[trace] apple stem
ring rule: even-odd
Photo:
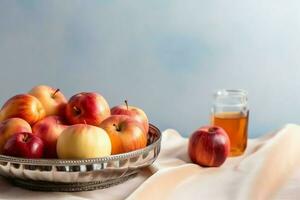
[[[127,108],[127,111],[129,109],[128,106],[128,102],[129,101],[125,100],[125,104]]]
[[[54,98],[56,94],[60,91],[60,89],[56,89],[54,93],[52,94],[52,98]]]
[[[28,139],[28,134],[25,134],[23,140],[25,143]]]
[[[80,109],[79,109],[75,106],[74,105],[73,110],[74,110],[76,115],[79,115],[81,113]]]
[[[85,125],[87,125],[86,120],[84,120]]]
[[[118,124],[113,124],[113,127],[114,125],[117,131],[121,131],[120,126],[116,125]]]
[[[216,130],[217,132],[217,127],[210,127],[208,130],[209,133],[215,133]]]

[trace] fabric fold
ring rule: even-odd
[[[173,130],[164,132],[163,135],[162,151],[158,159],[153,165],[153,175],[146,180],[139,188],[127,198],[128,200],[137,199],[200,199],[246,199],[271,199],[276,197],[280,197],[280,190],[287,182],[295,171],[299,168],[300,162],[300,125],[289,124],[284,127],[273,134],[257,139],[249,140],[249,145],[244,155],[239,157],[228,158],[223,166],[216,168],[205,168],[190,163],[187,153],[187,139],[182,137]]]

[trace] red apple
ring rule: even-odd
[[[34,134],[35,135],[42,139],[44,144],[44,157],[49,158],[55,158],[57,157],[56,148],[57,140],[59,136],[63,131],[65,129],[68,127],[64,122],[62,118],[58,116],[48,116],[34,125],[32,129]]]
[[[230,148],[230,141],[228,136],[224,129],[220,127],[216,126],[204,126],[195,131],[191,136],[189,140],[188,148],[188,152],[190,157],[193,162],[202,166],[211,167],[217,167],[223,164],[229,154]]]
[[[27,94],[19,94],[9,99],[3,106],[0,111],[0,121],[2,121],[11,118],[21,118],[28,122],[31,126],[32,125],[45,117],[45,110],[42,105],[40,101],[35,97],[31,95]]]
[[[108,135],[105,130],[95,126],[84,124],[77,124],[68,127],[62,132],[58,138],[57,143],[57,152],[58,158],[63,159],[78,159],[93,158],[109,156],[111,155],[111,142]]]
[[[38,85],[40,86],[36,86],[29,91],[29,94],[36,97],[40,101],[44,108],[46,113],[46,116],[53,115],[57,115],[61,116],[64,115],[65,111],[65,107],[67,103],[67,101],[65,97],[60,91],[59,89],[44,85]]]
[[[24,120],[20,118],[11,118],[4,121],[0,122],[0,153],[2,153],[4,145],[9,138],[16,133],[21,132],[32,132],[31,126]]]
[[[127,152],[139,149],[146,147],[147,143],[147,134],[146,134],[144,129],[139,122],[128,116],[124,115],[112,115],[103,121],[100,125],[100,127],[104,129],[108,134],[110,138],[112,145],[112,154],[118,154]]]
[[[30,158],[41,158],[43,155],[43,147],[44,149],[43,141],[38,137],[28,132],[21,132],[15,134],[8,139],[4,146],[3,153],[5,155],[17,157]]]
[[[82,123],[83,124],[88,123],[86,124],[97,126],[105,119],[109,116],[110,116],[110,109],[108,104],[104,97],[97,93],[91,93],[82,92],[71,97],[66,107],[66,116],[70,124],[78,124]]]
[[[143,110],[139,108],[132,106],[128,106],[128,104],[126,100],[125,101],[125,105],[121,105],[113,107],[111,110],[111,115],[127,115],[133,118],[140,123],[141,123],[144,128],[146,133],[148,133],[149,129],[149,122],[147,116]]]

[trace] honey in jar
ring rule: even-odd
[[[238,156],[243,154],[247,146],[248,132],[248,126],[249,112],[247,104],[247,93],[243,90],[221,90],[216,93],[215,98],[214,105],[212,111],[211,124],[222,127],[227,133],[229,137],[230,141],[230,156]]]
[[[238,112],[223,112],[215,114],[212,117],[212,123],[215,125],[222,127],[227,133],[229,137],[230,141],[231,148],[230,149],[230,156],[237,156],[243,154],[247,146],[247,138],[248,132],[247,134],[248,126],[248,111],[245,116],[245,114]]]

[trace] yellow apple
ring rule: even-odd
[[[59,89],[53,88],[49,86],[43,85],[38,85],[40,86],[36,86],[29,91],[29,94],[36,97],[42,104],[45,110],[46,114],[46,116],[53,115],[57,115],[61,116],[64,115],[65,109],[65,108],[67,101],[65,97],[61,92]]]
[[[63,159],[81,159],[92,158],[103,157],[111,155],[111,142],[109,137],[105,130],[101,128],[95,126],[84,124],[78,124],[67,127],[59,136],[57,142],[57,152],[58,158]]]

